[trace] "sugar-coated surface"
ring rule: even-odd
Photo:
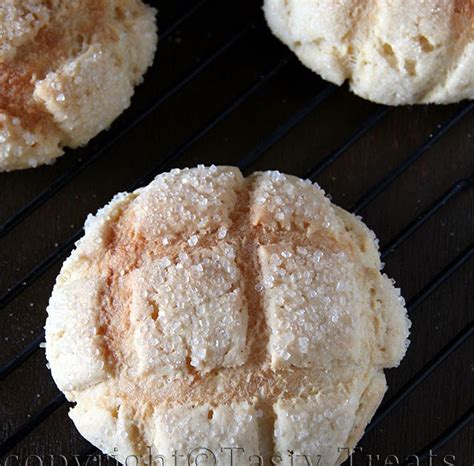
[[[347,80],[352,90],[360,96],[381,103],[392,105],[423,103],[448,103],[474,98],[474,2],[470,0],[380,0],[374,1],[342,0],[264,0],[264,10],[267,21],[274,34],[293,50],[304,64],[327,80],[340,85]]]
[[[245,444],[247,451],[254,452],[259,451],[259,433],[258,418],[255,408],[248,403],[234,403],[230,405],[214,407],[208,404],[189,409],[181,406],[166,410],[157,410],[154,421],[157,428],[153,442],[154,446],[169,458],[175,451],[190,452],[198,447],[205,447],[215,452],[218,461],[222,464],[229,459],[229,451],[220,451],[222,447],[226,448],[238,447]],[[213,465],[213,458],[208,458],[209,461],[203,463]]]
[[[235,205],[237,197],[236,190],[243,187],[243,177],[237,169],[231,169],[224,171],[213,168],[198,177],[194,176],[192,172],[183,172],[179,170],[172,170],[167,176],[157,177],[141,195],[139,200],[131,207],[135,214],[136,231],[148,239],[153,240],[159,237],[170,241],[174,236],[186,234],[191,247],[195,239],[194,233],[221,228],[218,235],[222,235],[223,229],[230,225],[230,215]]]
[[[400,294],[381,272],[375,237],[359,219],[332,205],[317,185],[276,172],[257,173],[245,179],[235,167],[201,167],[160,174],[150,185],[131,194],[122,194],[86,222],[85,234],[63,266],[50,301],[46,328],[47,354],[54,379],[68,399],[77,403],[70,414],[81,433],[105,452],[116,454],[122,462],[131,453],[147,461],[148,453],[170,457],[175,449],[187,454],[196,447],[208,446],[224,461],[230,453],[220,447],[244,447],[247,456],[290,451],[322,458],[319,464],[331,466],[346,458],[336,448],[355,446],[386,391],[383,368],[397,366],[406,351],[409,323]]]
[[[248,314],[242,291],[242,281],[239,270],[235,263],[235,249],[230,245],[223,243],[211,249],[198,249],[190,254],[183,252],[173,260],[166,256],[146,263],[132,273],[130,287],[132,295],[130,310],[130,320],[133,330],[135,347],[140,363],[140,372],[152,371],[157,374],[165,374],[171,378],[180,376],[182,371],[187,372],[187,364],[200,371],[208,372],[222,366],[234,366],[242,364],[246,358],[246,341]]]
[[[356,280],[354,267],[344,252],[333,253],[332,251],[278,244],[261,247],[259,251],[265,294],[267,299],[266,310],[271,331],[269,350],[271,354],[273,367],[284,365],[300,367],[317,366],[325,368],[341,358],[357,360],[360,347],[358,324],[362,310],[357,291],[358,284]]]
[[[275,411],[277,420],[275,426],[275,445],[278,451],[296,450],[303,452],[314,452],[322,458],[321,464],[336,464],[339,454],[337,446],[344,448],[347,444],[347,439],[354,425],[358,405],[360,397],[360,393],[345,393],[343,387],[337,387],[332,391],[325,394],[324,390],[317,395],[302,399],[279,400],[275,406]]]
[[[51,162],[63,153],[63,146],[75,147],[85,144],[98,133],[107,128],[118,115],[129,106],[133,90],[152,61],[156,45],[155,11],[138,0],[70,0],[66,1],[24,0],[3,0],[0,4],[0,172],[31,167]]]

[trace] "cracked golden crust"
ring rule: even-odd
[[[339,85],[347,80],[354,93],[373,101],[390,105],[425,103],[448,103],[474,98],[474,0],[411,0],[400,2],[389,0],[343,0],[339,1],[325,0],[310,1],[302,0],[265,0],[264,9],[267,21],[274,34],[293,50],[304,64],[327,80]]]
[[[50,162],[61,154],[63,146],[75,147],[85,143],[96,134],[107,127],[128,105],[134,87],[152,61],[156,42],[154,11],[139,0],[52,0],[8,0],[0,6],[0,171],[19,169]],[[108,94],[100,86],[115,85],[107,90]],[[98,111],[97,102],[102,102]]]
[[[245,180],[236,168],[200,168],[161,174],[151,185],[132,194],[122,194],[86,223],[86,234],[63,267],[51,299],[46,329],[48,358],[56,382],[70,400],[78,402],[71,415],[82,434],[107,452],[118,446],[122,460],[129,453],[143,455],[149,444],[155,453],[166,454],[161,448],[191,447],[211,434],[224,443],[232,437],[229,426],[235,425],[235,438],[262,452],[294,443],[294,449],[325,450],[328,464],[335,464],[338,456],[333,444],[343,440],[356,443],[383,394],[382,368],[397,365],[405,352],[409,327],[403,304],[390,282],[383,280],[374,235],[356,218],[333,206],[318,187],[276,172],[257,173]],[[291,421],[307,415],[308,428],[320,433],[317,438],[295,438]],[[90,420],[96,404],[105,414]],[[127,442],[119,442],[120,434],[127,433]],[[176,413],[164,422],[165,412]],[[341,425],[334,433],[328,425]],[[350,331],[338,344],[340,334]],[[303,310],[296,322],[291,318]]]

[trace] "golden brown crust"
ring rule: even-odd
[[[52,0],[8,0],[0,9],[0,21],[17,21],[13,28],[4,32],[0,47],[0,114],[19,128],[16,132],[4,127],[3,139],[6,145],[0,148],[0,171],[27,167],[35,164],[34,159],[40,164],[48,161],[60,154],[62,146],[67,145],[74,147],[84,143],[117,116],[117,108],[111,108],[100,117],[92,134],[77,136],[63,124],[66,117],[72,119],[79,117],[67,109],[65,115],[54,112],[48,105],[49,96],[38,94],[38,86],[53,73],[60,73],[68,63],[74,63],[94,45],[102,53],[106,51],[116,56],[116,63],[131,87],[136,84],[153,57],[147,52],[146,63],[139,62],[133,63],[124,54],[123,34],[129,35],[130,47],[141,47],[145,50],[154,49],[155,37],[151,37],[149,30],[154,28],[153,11],[142,4],[140,0]],[[148,22],[143,31],[143,37],[138,40],[133,36],[135,24],[142,20]],[[81,88],[86,93],[92,90],[84,86],[79,77],[72,83],[80,96]],[[66,98],[73,100],[79,98],[69,91],[69,95],[55,95],[58,104],[64,104]],[[31,143],[23,141],[22,134],[32,135],[37,140]],[[152,47],[139,41],[152,42]]]
[[[37,102],[32,98],[36,80],[42,80],[49,72],[58,68],[67,59],[75,56],[80,50],[84,42],[90,43],[95,34],[106,35],[108,30],[104,26],[104,21],[107,17],[106,6],[108,0],[85,0],[81,2],[62,2],[64,6],[53,14],[49,23],[40,30],[33,40],[26,43],[17,48],[13,58],[0,64],[0,111],[21,119],[24,128],[28,130],[51,130],[56,129],[54,123],[48,116],[48,112]]]
[[[454,5],[454,11],[452,21],[453,36],[455,41],[458,40],[458,47],[459,51],[462,51],[466,45],[474,40],[474,0],[455,0]]]
[[[309,240],[304,231],[265,229],[262,225],[252,226],[250,221],[252,202],[251,196],[255,177],[246,180],[244,188],[238,192],[237,206],[231,216],[232,224],[225,241],[235,247],[237,264],[243,277],[245,296],[249,317],[247,333],[247,343],[249,347],[249,355],[244,365],[238,367],[220,368],[204,376],[188,364],[189,377],[168,380],[165,384],[129,379],[122,380],[123,391],[120,395],[135,405],[136,399],[154,406],[182,404],[201,405],[206,401],[214,406],[264,397],[267,403],[272,404],[278,399],[311,393],[329,381],[331,377],[323,377],[319,368],[313,371],[306,368],[271,369],[268,350],[269,332],[267,319],[264,312],[262,291],[256,291],[262,280],[258,258],[258,248],[264,245],[284,243],[310,247],[315,244],[319,248],[333,253],[346,252],[352,260],[357,260],[359,252],[347,236],[337,239],[325,234],[318,234]],[[115,364],[114,372],[119,375],[129,363],[126,358],[132,325],[130,321],[130,298],[132,290],[124,286],[123,277],[142,266],[146,257],[156,261],[165,256],[174,262],[182,252],[192,255],[193,247],[189,246],[184,235],[177,235],[171,244],[163,245],[161,237],[145,239],[136,229],[132,209],[128,209],[107,233],[107,247],[97,265],[106,282],[101,298],[102,306],[101,315],[103,319],[101,327],[107,354]],[[211,248],[219,244],[214,231],[199,240],[199,248]],[[352,368],[348,367],[344,382],[348,384],[352,374]]]

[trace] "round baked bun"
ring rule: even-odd
[[[294,51],[304,64],[327,80],[339,85],[347,80],[353,92],[369,100],[389,105],[425,103],[450,103],[474,98],[474,2],[470,0],[379,0],[375,1],[343,0],[264,0],[264,10],[267,21],[274,34]]]
[[[46,353],[56,384],[75,405],[69,414],[82,435],[104,452],[115,455],[123,463],[134,454],[146,464],[150,455],[173,462],[172,454],[194,454],[206,446],[218,460],[229,461],[229,447],[245,449],[235,451],[234,461],[244,465],[250,455],[280,455],[289,466],[288,451],[322,458],[320,465],[337,465],[347,457],[346,449],[355,446],[385,393],[386,385],[383,369],[398,366],[405,353],[410,325],[402,299],[392,281],[382,274],[375,236],[358,218],[331,204],[318,185],[276,172],[260,172],[245,179],[236,167],[200,167],[163,173],[145,188],[119,195],[85,223],[85,234],[63,266],[50,299],[46,329]]]
[[[152,62],[157,42],[155,11],[140,0],[2,0],[0,7],[0,172],[27,168],[49,163],[63,154],[63,146],[75,147],[85,144],[93,137],[106,128],[129,106],[134,87]]]

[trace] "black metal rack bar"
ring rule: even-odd
[[[382,260],[386,259],[399,246],[441,209],[444,206],[451,200],[466,190],[466,189],[474,187],[474,177],[461,180],[456,183],[427,209],[423,213],[419,215],[417,219],[412,222],[395,238],[382,250],[381,255]]]
[[[472,322],[454,338],[428,363],[414,375],[412,379],[408,382],[387,402],[383,404],[370,423],[366,430],[366,434],[372,430],[389,414],[397,407],[426,379],[459,348],[473,336],[474,332],[474,325]]]
[[[367,193],[360,198],[353,207],[351,211],[358,214],[373,200],[380,194],[393,182],[412,165],[444,135],[474,108],[474,104],[472,101],[471,103],[465,104],[463,108],[450,118],[433,133],[432,133],[427,141],[410,155],[404,162],[391,171],[375,186]]]
[[[380,107],[364,122],[362,126],[355,131],[342,145],[326,157],[325,157],[313,168],[304,176],[313,181],[335,162],[356,143],[388,114],[392,110],[388,107]]]
[[[474,409],[471,408],[459,419],[444,432],[432,442],[427,446],[417,453],[416,456],[422,461],[430,456],[430,453],[434,453],[441,448],[462,431],[466,427],[473,422],[474,418]],[[410,459],[401,464],[407,466],[410,464]]]

